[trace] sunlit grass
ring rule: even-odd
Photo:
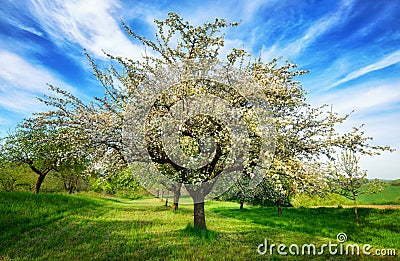
[[[395,186],[391,185],[393,186],[386,186],[384,190],[379,193],[375,194],[368,194],[360,195],[358,199],[361,204],[383,204],[400,205],[400,186]]]
[[[376,247],[394,247],[399,249],[399,232],[398,218],[400,210],[382,210],[364,209],[360,210],[361,226],[354,227],[354,217],[351,209],[284,209],[283,217],[277,217],[275,208],[262,208],[246,206],[245,210],[239,211],[238,204],[230,202],[207,202],[206,206],[208,231],[198,230],[191,225],[193,221],[192,206],[183,204],[176,213],[159,199],[155,198],[137,200],[79,195],[42,194],[34,195],[27,193],[0,193],[0,224],[1,232],[0,259],[42,260],[256,260],[268,258],[268,256],[260,256],[256,251],[259,244],[263,243],[265,238],[276,244],[284,243],[289,245],[293,243],[300,244],[308,243],[321,244],[329,240],[336,241],[336,233],[346,232],[351,242],[370,243]],[[360,257],[350,256],[346,260],[358,260]],[[324,260],[329,256],[318,256],[317,259]],[[286,259],[275,254],[274,258]],[[305,259],[299,255],[300,260]]]
[[[360,205],[400,205],[400,186],[389,185],[380,192],[375,194],[361,194],[357,199],[357,203]],[[353,206],[354,202],[342,196],[335,194],[331,193],[326,195],[324,199],[317,196],[310,196],[303,194],[299,194],[294,197],[290,202],[295,206],[327,206],[348,205]]]

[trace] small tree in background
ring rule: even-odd
[[[297,194],[316,195],[323,197],[327,192],[327,185],[324,171],[320,164],[313,164],[311,165],[307,162],[299,162],[292,166],[296,168],[297,171],[286,169],[286,172],[275,166],[271,168],[268,174],[260,184],[255,188],[253,198],[255,204],[259,204],[264,205],[273,203],[277,208],[278,216],[282,216],[282,207],[285,206],[291,205],[290,200]],[[296,175],[289,175],[286,173],[296,173]]]
[[[78,187],[79,181],[83,179],[83,174],[90,163],[86,160],[86,162],[83,158],[78,160],[69,160],[65,162],[57,169],[57,173],[58,175],[61,179],[63,183],[63,187],[65,191],[71,194],[76,191]]]
[[[34,193],[39,193],[42,184],[48,174],[52,171],[60,172],[61,171],[65,172],[67,169],[76,168],[77,165],[82,166],[82,160],[86,157],[79,151],[75,150],[70,142],[69,136],[70,134],[67,129],[59,129],[51,125],[39,124],[33,118],[25,121],[17,127],[17,130],[4,138],[1,150],[3,161],[13,163],[19,165],[27,165],[34,173],[38,175],[34,189]]]
[[[359,220],[357,203],[357,199],[359,195],[364,194],[372,194],[377,193],[383,190],[385,185],[384,183],[376,179],[376,180],[368,182],[366,170],[361,170],[359,166],[359,161],[360,157],[357,157],[353,151],[349,150],[346,150],[341,152],[341,153],[334,165],[332,169],[331,176],[332,192],[339,194],[354,202],[354,210],[356,222],[357,226],[359,224]]]
[[[8,192],[15,191],[18,184],[18,180],[17,176],[15,172],[15,168],[14,164],[6,162],[4,162],[0,157],[0,191],[4,191]],[[19,169],[16,170],[19,171]]]
[[[250,186],[251,179],[248,175],[244,175],[238,179],[232,187],[230,187],[228,191],[224,193],[225,194],[221,197],[225,200],[231,200],[239,202],[240,205],[239,208],[242,209],[244,208],[244,203],[247,202],[253,202],[253,198],[254,190],[255,189]]]

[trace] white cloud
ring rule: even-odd
[[[390,145],[400,149],[400,121],[399,123],[400,116],[400,112],[396,112],[392,113],[388,113],[375,115],[362,115],[355,117],[353,121],[359,123],[365,123],[365,126],[368,130],[368,134],[374,137],[373,143],[383,145]]]
[[[1,117],[0,118],[0,125],[6,125],[10,124],[10,121]]]
[[[362,124],[366,125],[361,129],[365,132],[365,136],[374,138],[369,143],[373,145],[382,145],[380,146],[388,145],[397,150],[391,153],[389,152],[384,152],[380,155],[370,156],[361,156],[360,165],[361,169],[364,169],[368,171],[368,178],[393,179],[399,179],[399,171],[398,164],[400,161],[400,121],[399,123],[400,113],[390,113],[368,114],[359,113],[355,112],[355,114],[352,114],[344,124],[337,129],[341,133],[351,131],[351,127],[354,126],[358,127]]]
[[[400,176],[400,174],[398,166],[398,162],[400,162],[400,152],[397,151],[393,153],[386,152],[381,155],[372,157],[362,157],[360,160],[360,168],[367,170],[367,177],[370,178],[388,179],[389,180],[398,179]]]
[[[259,12],[261,7],[278,1],[276,0],[255,0],[251,1],[245,0],[239,0],[237,1],[209,1],[193,6],[186,7],[182,6],[173,10],[175,12],[179,13],[184,19],[189,21],[192,24],[197,26],[202,24],[206,21],[212,21],[216,18],[223,18],[230,22],[240,22],[254,24],[257,18],[257,12]],[[166,13],[171,10],[164,10],[163,17],[166,16]],[[143,13],[148,13],[149,9]],[[155,12],[157,15],[157,10]]]
[[[400,50],[398,50],[386,56],[380,60],[374,63],[359,69],[348,74],[342,79],[338,81],[327,87],[327,89],[330,89],[334,87],[360,77],[370,72],[385,68],[389,66],[400,62]]]
[[[42,106],[37,100],[36,97],[48,92],[47,83],[56,85],[61,87],[65,90],[75,93],[75,89],[62,81],[42,67],[38,65],[30,63],[21,57],[13,53],[0,49],[0,69],[0,106],[9,110],[19,112],[30,112],[35,111]]]
[[[116,21],[114,17],[118,17],[119,2],[111,0],[96,1],[98,0],[73,0],[69,1],[57,0],[46,0],[44,1],[32,1],[32,11],[44,29],[48,33],[61,44],[71,45],[77,43],[94,55],[104,58],[103,50],[111,54],[140,60],[143,49],[130,41],[119,25],[120,21]]]
[[[364,84],[360,86],[355,86],[351,88],[320,96],[312,101],[313,103],[320,104],[332,104],[335,111],[343,114],[350,113],[353,109],[358,113],[366,113],[374,111],[381,111],[389,109],[392,106],[400,101],[400,82],[397,83],[376,85],[377,87],[368,87]],[[369,86],[373,85],[373,83],[368,83]]]
[[[32,27],[21,25],[19,25],[19,28],[26,31],[36,35],[40,37],[43,36],[43,33],[39,31]]]
[[[3,68],[0,71],[0,79],[7,82],[11,84],[16,88],[21,89],[32,92],[45,92],[47,88],[46,84],[48,83],[55,84],[61,82],[54,77],[42,68],[36,65],[31,64],[23,59],[23,58],[13,53],[0,49],[0,68]]]
[[[372,116],[366,115],[354,120],[357,123],[365,123],[365,130],[367,135],[374,138],[371,143],[375,145],[389,145],[397,150],[393,153],[385,152],[378,156],[372,156],[374,157],[366,156],[362,157],[360,161],[360,168],[368,170],[368,178],[394,179],[398,179],[400,175],[398,165],[400,161],[400,121],[399,123],[400,116],[400,112],[376,116]]]
[[[311,24],[301,37],[296,40],[285,46],[281,46],[278,44],[272,45],[271,47],[265,48],[268,50],[263,52],[263,56],[267,61],[275,57],[284,56],[282,57],[292,58],[297,56],[300,52],[308,47],[312,43],[320,36],[328,31],[338,24],[344,21],[344,19],[350,11],[353,5],[352,1],[342,1],[337,11],[334,12],[325,16]]]
[[[244,1],[243,5],[239,5],[244,8],[241,8],[242,12],[242,16],[244,21],[249,21],[253,19],[256,12],[259,11],[260,7],[268,3],[272,2],[274,1],[266,0],[255,0],[251,1]]]
[[[398,162],[400,162],[400,113],[394,108],[398,106],[400,102],[400,82],[394,83],[371,82],[369,83],[338,91],[313,98],[310,103],[317,105],[326,104],[333,104],[333,111],[344,115],[354,110],[354,113],[341,125],[337,129],[340,133],[349,132],[353,126],[357,127],[365,123],[363,130],[368,137],[374,137],[370,143],[374,145],[389,145],[395,148],[397,151],[393,153],[386,152],[379,156],[362,156],[360,163],[362,168],[368,170],[368,177],[372,178],[395,179],[399,177],[398,166]]]
[[[0,107],[3,107],[11,111],[20,113],[28,115],[31,112],[35,112],[40,111],[45,109],[45,105],[41,103],[35,98],[39,95],[32,93],[10,88],[11,89],[0,91],[1,94],[0,99]]]

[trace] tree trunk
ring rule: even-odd
[[[75,188],[75,186],[74,185],[70,183],[69,189],[68,192],[70,194],[72,194]]]
[[[166,206],[168,206],[168,198],[166,198],[165,205]]]
[[[243,209],[244,205],[244,201],[240,201],[240,209]]]
[[[279,198],[277,201],[278,215],[278,216],[282,216],[282,210],[281,201]]]
[[[204,207],[204,200],[203,202],[197,203],[194,204],[194,226],[202,229],[206,230],[206,225]]]
[[[68,191],[68,187],[66,182],[64,179],[63,184],[63,186],[65,191]]]
[[[213,185],[213,183],[211,184],[205,184],[201,185],[201,187],[195,190],[189,186],[186,186],[187,191],[188,191],[192,198],[194,202],[194,227],[195,227],[206,230],[206,224],[204,206],[205,196],[208,195]]]
[[[174,191],[174,195],[173,210],[176,211],[178,210],[179,200],[181,193],[181,186],[179,186],[179,189],[175,189]]]
[[[354,197],[354,209],[356,220],[356,224],[359,225],[359,219],[357,206],[356,197]]]
[[[42,175],[44,174],[40,175],[39,176],[36,183],[35,188],[35,189],[34,193],[37,194],[40,192],[40,188],[46,176],[47,175]]]

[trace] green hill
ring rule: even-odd
[[[396,184],[391,184],[384,188],[384,190],[376,194],[364,194],[359,196],[357,201],[359,205],[400,205],[400,186]],[[325,199],[321,198],[317,196],[311,196],[300,194],[292,198],[291,202],[294,206],[298,207],[302,206],[306,207],[315,206],[325,206],[348,205],[353,205],[354,202],[342,196],[335,194],[328,194]]]
[[[389,185],[391,186],[387,186],[384,190],[379,193],[375,194],[368,194],[360,195],[358,198],[360,204],[384,205],[400,205],[400,186]]]

